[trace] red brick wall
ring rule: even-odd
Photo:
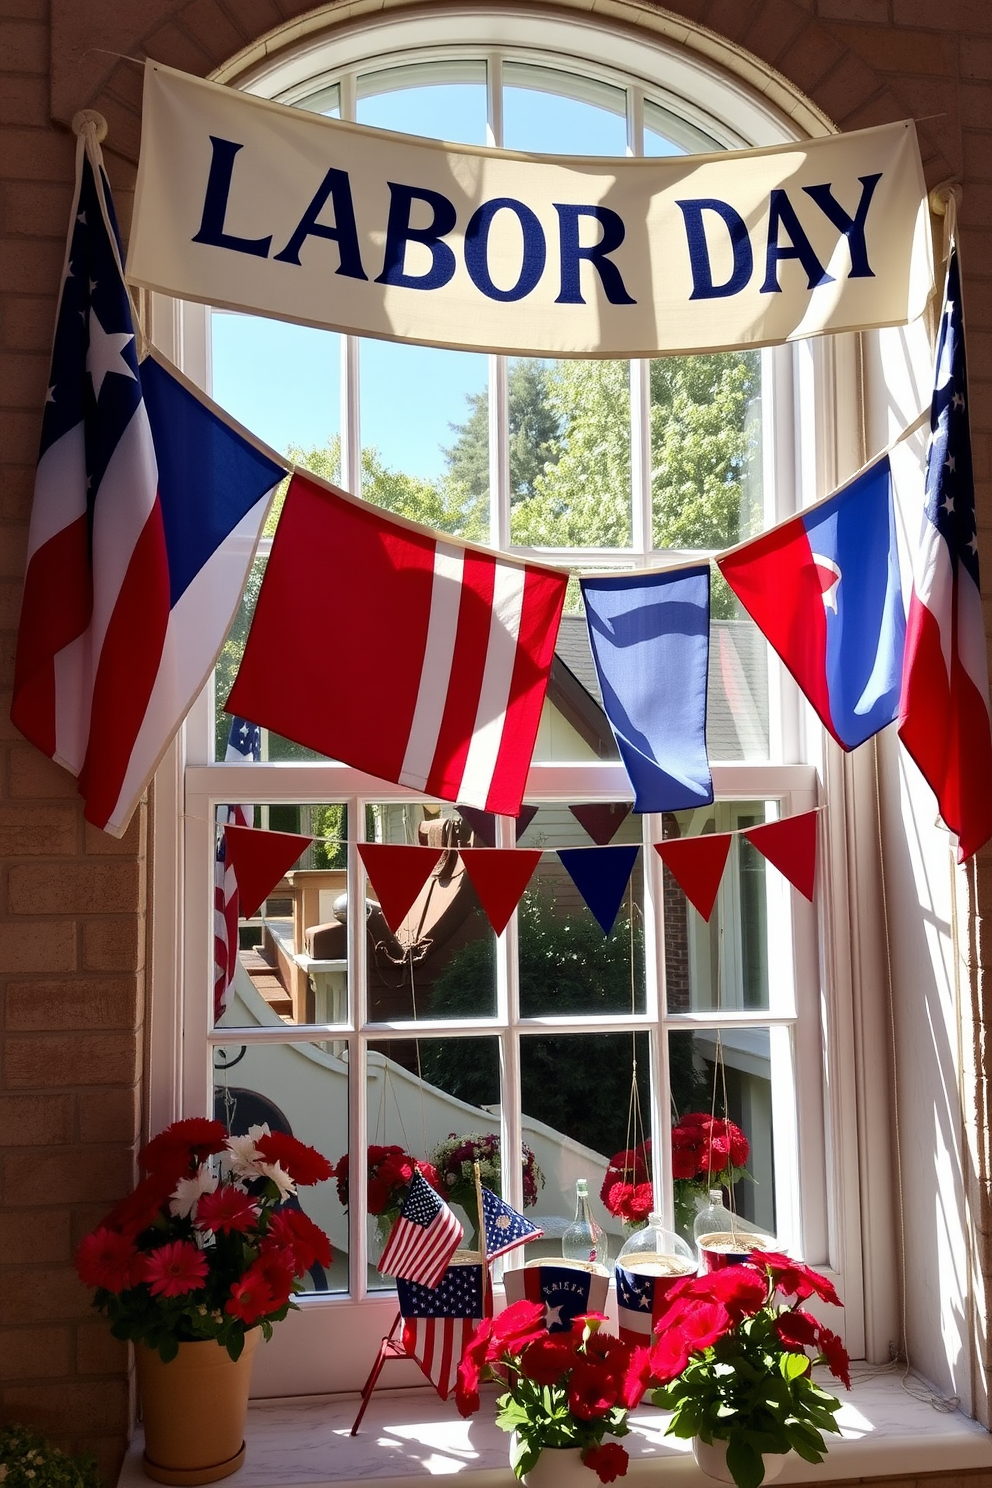
[[[199,74],[208,73],[261,34],[310,8],[290,0],[0,0],[0,631],[0,1179],[0,1419],[31,1421],[65,1444],[94,1448],[111,1473],[124,1446],[128,1403],[124,1353],[94,1319],[70,1266],[74,1242],[130,1182],[140,1110],[146,884],[144,815],[119,844],[83,824],[71,780],[20,739],[7,717],[31,489],[73,171],[73,140],[65,125],[78,107],[97,107],[111,123],[106,157],[125,229],[140,128],[140,71],[111,53],[152,57]],[[958,175],[965,185],[962,220],[980,538],[987,547],[992,504],[989,482],[992,427],[992,8],[983,0],[683,0],[669,9],[730,38],[785,75],[841,127],[851,128],[916,115],[928,182]],[[979,911],[992,904],[988,853],[979,864]]]

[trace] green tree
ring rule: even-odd
[[[560,418],[548,395],[549,368],[541,360],[521,359],[510,362],[507,375],[510,491],[512,504],[534,495],[538,477],[559,459],[561,426]],[[490,484],[489,469],[489,405],[488,390],[466,397],[471,412],[464,423],[449,426],[458,437],[454,445],[445,451],[449,476],[459,482],[472,497],[488,504]]]

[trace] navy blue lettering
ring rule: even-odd
[[[451,201],[443,195],[428,188],[419,188],[388,182],[391,194],[382,271],[375,282],[423,290],[433,290],[445,286],[454,275],[456,264],[454,252],[441,239],[455,227],[456,211]],[[422,275],[407,275],[404,266],[407,242],[418,242],[430,251],[432,262],[430,270]],[[414,200],[426,203],[433,211],[433,220],[427,227],[415,228],[410,225],[411,210]]]
[[[850,277],[875,277],[868,260],[865,233],[865,222],[875,189],[881,178],[881,172],[873,175],[858,177],[862,187],[862,196],[853,219],[833,196],[830,184],[804,187],[804,191],[813,199],[834,226],[838,228],[848,239],[851,261]]]
[[[531,209],[516,199],[502,197],[485,202],[473,213],[466,228],[464,249],[466,268],[473,283],[484,294],[491,299],[502,302],[518,301],[530,293],[541,279],[546,261],[546,243],[539,219]],[[488,261],[488,239],[494,216],[501,210],[513,211],[519,221],[523,239],[523,249],[521,267],[516,283],[508,289],[499,289],[491,278]]]
[[[224,227],[233,171],[234,158],[244,145],[210,135],[213,150],[199,231],[192,241],[266,258],[272,241],[271,236],[257,239],[248,239],[225,233]]]
[[[307,237],[311,235],[337,241],[339,246],[339,264],[334,273],[363,280],[368,278],[362,266],[354,209],[348,173],[331,167],[326,175],[285,248],[273,257],[280,261],[300,265],[300,250]],[[317,222],[317,218],[329,195],[333,198],[335,224],[331,226]]]
[[[785,190],[774,188],[770,194],[770,202],[765,277],[760,293],[782,292],[778,279],[778,262],[784,259],[798,259],[807,275],[809,289],[831,282],[833,278],[821,264],[801,224]],[[791,241],[791,246],[780,246],[778,240],[780,227],[784,228]]]
[[[745,222],[729,203],[715,198],[677,200],[684,219],[694,289],[688,298],[694,300],[734,296],[749,284],[753,270],[753,255]],[[714,283],[703,215],[707,211],[713,213],[721,219],[728,231],[733,254],[733,267],[730,277],[720,285]]]
[[[625,228],[622,218],[609,208],[592,205],[554,203],[559,219],[561,286],[556,304],[584,304],[580,282],[580,261],[584,259],[591,263],[599,275],[607,300],[613,304],[635,304],[635,300],[628,294],[619,271],[607,256],[621,246],[625,237]],[[582,246],[579,241],[579,218],[592,217],[602,228],[601,240],[594,245]]]

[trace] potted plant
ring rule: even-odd
[[[606,1483],[626,1474],[629,1454],[617,1441],[603,1442],[606,1436],[621,1437],[628,1433],[627,1412],[640,1402],[650,1379],[650,1349],[629,1345],[602,1331],[600,1313],[576,1318],[570,1332],[549,1332],[543,1304],[520,1300],[493,1319],[484,1319],[473,1335],[459,1364],[455,1398],[460,1413],[467,1417],[480,1407],[479,1383],[484,1378],[495,1380],[501,1391],[497,1399],[497,1425],[512,1435],[510,1460],[514,1473],[532,1488],[550,1477],[559,1485],[569,1464],[576,1467],[581,1481],[587,1468]]]
[[[712,1116],[704,1112],[687,1112],[672,1128],[671,1139],[673,1183],[677,1224],[688,1239],[692,1238],[694,1216],[698,1200],[703,1199],[714,1188],[731,1188],[743,1177],[751,1177],[745,1170],[750,1151],[747,1137],[737,1124],[725,1117]]]
[[[459,1137],[453,1133],[432,1152],[430,1161],[440,1178],[440,1191],[450,1203],[458,1204],[465,1212],[470,1222],[470,1238],[465,1242],[469,1249],[478,1250],[480,1229],[473,1164],[479,1164],[481,1186],[502,1197],[501,1176],[500,1139],[497,1134],[470,1133]],[[537,1163],[534,1152],[524,1143],[521,1152],[524,1208],[537,1204],[539,1187],[544,1185],[544,1177]]]
[[[633,1231],[644,1227],[654,1207],[651,1162],[651,1140],[647,1139],[635,1147],[618,1152],[610,1159],[600,1191],[600,1198],[607,1212],[623,1221],[625,1231]]]
[[[55,1447],[40,1433],[20,1425],[0,1426],[0,1482],[7,1488],[102,1488],[96,1459],[88,1455],[73,1457]]]
[[[80,1245],[74,1261],[82,1282],[95,1288],[94,1306],[110,1320],[113,1336],[134,1342],[145,1429],[145,1472],[166,1482],[209,1482],[236,1470],[244,1459],[243,1429],[254,1348],[295,1305],[292,1299],[311,1267],[331,1264],[328,1236],[299,1208],[295,1189],[330,1178],[331,1166],[321,1154],[289,1134],[254,1125],[244,1136],[229,1136],[223,1124],[203,1117],[174,1122],[138,1153],[145,1176]]]
[[[655,1405],[674,1412],[667,1434],[692,1439],[696,1461],[709,1474],[744,1488],[754,1488],[777,1475],[790,1449],[810,1463],[820,1463],[827,1451],[822,1432],[839,1432],[835,1417],[841,1403],[813,1379],[813,1367],[823,1364],[850,1389],[849,1358],[840,1338],[800,1305],[812,1297],[829,1304],[842,1306],[829,1279],[779,1252],[751,1251],[747,1262],[674,1283],[667,1296],[669,1306],[656,1325],[657,1342],[651,1352],[651,1369],[662,1385],[651,1394]]]

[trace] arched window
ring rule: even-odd
[[[672,1181],[671,1128],[690,1111],[726,1113],[747,1134],[749,1173],[729,1190],[738,1211],[836,1277],[845,1294],[848,1347],[864,1350],[858,1225],[838,1199],[856,1136],[852,1117],[826,1098],[848,1015],[822,969],[832,960],[814,911],[739,834],[746,827],[821,805],[824,740],[793,686],[719,581],[714,579],[708,738],[717,802],[700,811],[637,817],[599,697],[576,586],[572,584],[522,819],[487,820],[380,782],[265,733],[251,772],[225,764],[229,720],[223,711],[265,565],[270,530],[216,675],[187,722],[180,753],[157,781],[155,988],[178,988],[181,1033],[163,996],[153,1010],[152,1123],[215,1108],[241,1130],[262,1113],[361,1173],[371,1146],[393,1146],[456,1171],[462,1138],[478,1135],[487,1153],[528,1151],[527,1164],[496,1160],[505,1196],[545,1228],[544,1250],[558,1250],[579,1176],[598,1194],[612,1155],[650,1140],[655,1199],[685,1228],[705,1179]],[[857,408],[839,369],[850,349],[830,343],[633,363],[515,359],[386,343],[224,312],[157,304],[156,339],[260,437],[372,502],[470,538],[577,570],[623,571],[727,548],[831,488]],[[798,137],[795,125],[760,93],[660,32],[573,15],[465,5],[378,16],[313,32],[238,75],[238,86],[292,105],[380,128],[541,153],[668,155],[772,144]],[[385,1220],[386,1190],[328,1184],[301,1200],[333,1238],[331,1272],[312,1277],[302,1312],[267,1349],[270,1390],[357,1388],[395,1302],[373,1264]],[[222,1015],[213,1020],[214,892],[218,808],[247,799],[259,824],[314,833],[315,846],[241,933],[238,973]],[[384,926],[356,852],[361,840],[434,844],[449,850],[400,935]],[[470,842],[541,847],[542,861],[508,929],[496,938],[479,908],[454,850]],[[608,839],[643,846],[613,932],[604,936],[553,851]],[[713,918],[702,922],[651,850],[664,836],[736,833]],[[327,595],[323,653],[335,655],[335,572],[348,556],[316,552],[300,580]],[[830,439],[811,413],[824,386],[835,398]],[[347,1316],[355,1348],[328,1353],[325,1339]],[[624,1223],[598,1205],[615,1257]],[[389,692],[389,655],[367,685]],[[820,905],[831,895],[828,859],[820,864]]]

